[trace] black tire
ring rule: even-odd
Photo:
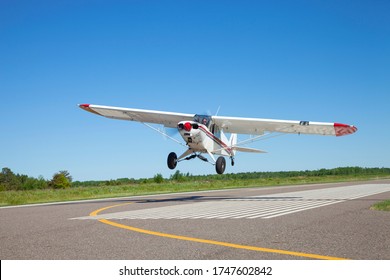
[[[218,158],[216,162],[216,172],[219,174],[223,174],[225,170],[226,166],[226,162],[225,158],[221,156],[221,157]]]
[[[168,168],[172,170],[176,168],[177,164],[177,157],[176,153],[172,152],[168,155],[167,162]]]

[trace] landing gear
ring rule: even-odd
[[[215,163],[215,164],[211,162],[206,158],[199,153],[194,153],[191,155],[186,157],[186,155],[190,154],[189,152],[193,152],[190,149],[189,151],[180,156],[180,158],[177,157],[176,153],[172,152],[168,155],[167,162],[168,168],[172,170],[175,169],[178,163],[184,160],[190,160],[195,158],[199,158],[201,160],[209,163],[213,165],[215,165],[216,171],[219,174],[223,174],[225,171],[226,166],[226,162],[225,157],[221,156],[215,161],[214,157],[210,154],[210,155]],[[232,158],[231,157],[232,165],[234,165],[234,159]]]
[[[219,174],[223,174],[225,170],[226,166],[226,162],[225,158],[221,156],[221,157],[218,158],[216,162],[216,172]]]
[[[176,153],[172,152],[168,155],[167,162],[168,168],[172,170],[176,168],[177,164],[177,157]]]

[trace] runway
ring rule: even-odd
[[[9,208],[0,208],[1,227],[0,234],[1,241],[0,259],[6,259],[386,259],[390,259],[390,241],[388,237],[390,230],[390,213],[370,210],[370,206],[379,201],[390,198],[390,180],[365,182],[241,189],[124,198],[104,200]]]

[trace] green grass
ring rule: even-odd
[[[372,210],[389,211],[390,211],[390,200],[386,200],[375,204],[371,207]]]
[[[160,184],[156,183],[134,184],[114,186],[76,187],[67,189],[55,190],[51,189],[43,190],[13,191],[0,191],[0,206],[4,206],[30,204],[52,202],[57,202],[106,198],[112,198],[116,197],[171,193],[235,188],[260,187],[305,184],[356,181],[360,181],[374,179],[384,179],[388,177],[350,176],[297,176],[299,177],[279,178],[241,179],[211,180],[204,180],[179,182],[167,180]]]

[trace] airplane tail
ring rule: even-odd
[[[238,139],[237,134],[233,133],[231,135],[229,141],[227,138],[225,134],[221,131],[221,139],[224,144],[225,142],[228,147],[223,148],[219,148],[211,152],[212,153],[219,154],[225,156],[232,156],[234,157],[237,151],[243,152],[256,153],[265,153],[267,152],[261,150],[250,148],[237,146],[237,143]],[[230,151],[227,150],[229,149]]]
[[[237,146],[237,134],[232,133],[229,142],[230,146],[233,152],[233,155],[235,155],[236,151],[244,152],[257,153],[266,153],[266,152],[261,150],[250,148],[245,147],[241,147]]]
[[[243,147],[235,146],[231,148],[235,151],[245,152],[252,153],[267,153],[267,152],[262,150],[251,148]]]
[[[237,134],[233,133],[232,133],[229,141],[229,145],[232,149],[233,156],[235,155],[236,151],[235,149],[234,149],[237,143]]]

